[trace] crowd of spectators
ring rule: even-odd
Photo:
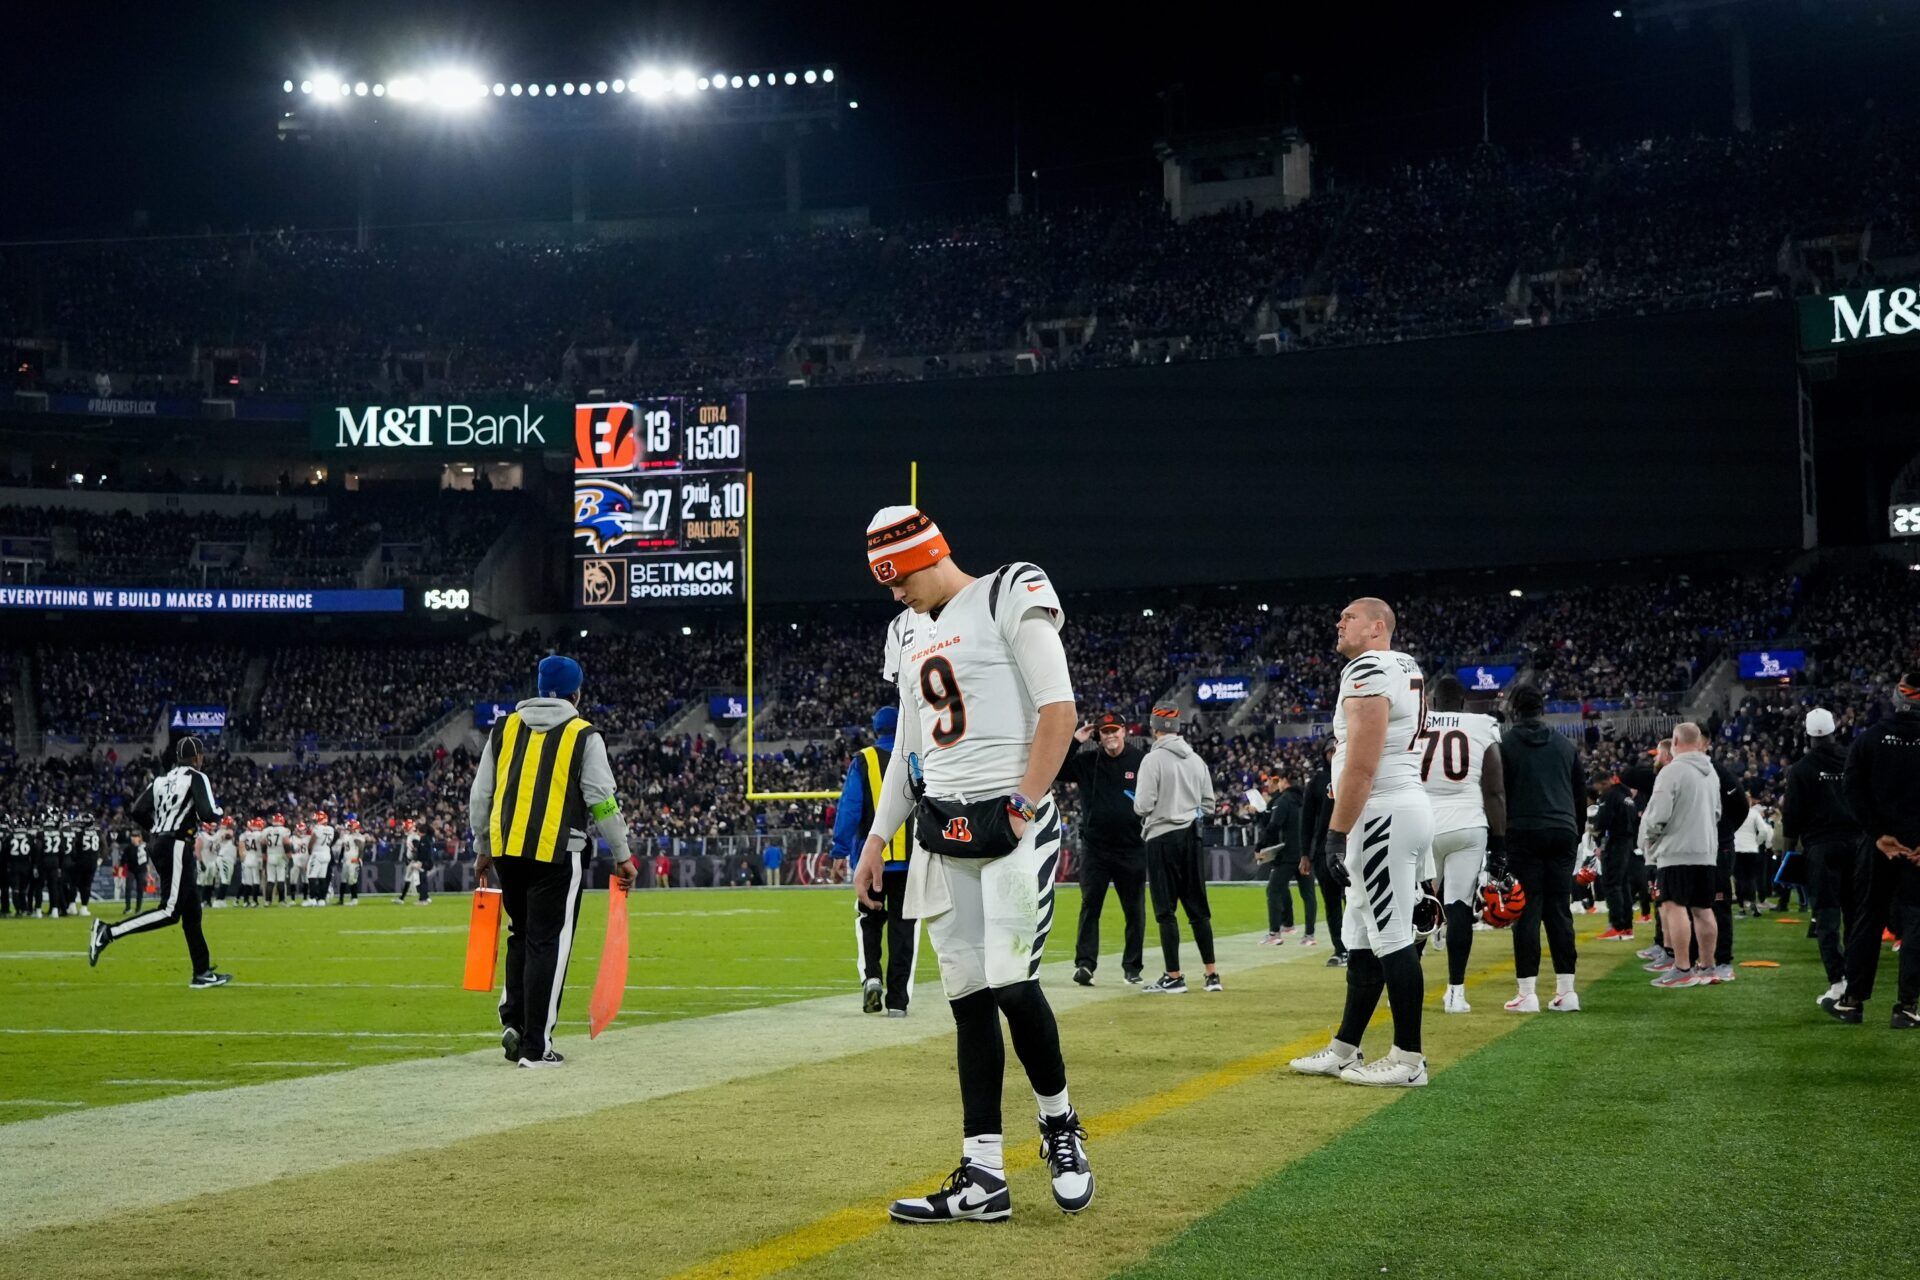
[[[247,660],[243,648],[225,644],[82,643],[41,644],[33,652],[34,681],[41,728],[56,735],[92,739],[146,739],[158,732],[160,714],[168,703],[235,704]]]
[[[55,506],[0,505],[0,537],[36,547],[44,562],[28,574],[28,581],[49,585],[266,588],[275,587],[349,588],[359,585],[466,578],[525,505],[521,491],[435,489],[386,493],[337,492],[329,496],[324,510],[307,519],[292,510],[244,514],[171,511],[101,511]],[[373,551],[384,546],[387,554],[371,579],[365,578]]]
[[[334,235],[283,231],[193,239],[10,248],[0,262],[0,332],[60,340],[83,378],[189,383],[187,352],[218,346],[252,351],[248,389],[261,394],[375,395],[432,383],[462,392],[542,393],[609,384],[651,388],[778,385],[796,374],[838,384],[1002,372],[1025,350],[1050,368],[1245,355],[1269,326],[1302,347],[1377,342],[1510,325],[1735,303],[1791,285],[1780,251],[1792,236],[1869,235],[1873,255],[1895,258],[1915,247],[1915,212],[1898,175],[1917,138],[1915,125],[1873,117],[1723,136],[1658,137],[1613,147],[1515,151],[1487,145],[1349,178],[1320,174],[1315,195],[1287,210],[1233,209],[1176,224],[1151,192],[1029,214],[771,230],[728,227],[671,237],[567,243],[392,231],[361,251]],[[1058,342],[1040,330],[1065,320],[1083,339]]]
[[[476,701],[511,701],[530,692],[531,674],[545,648],[535,634],[527,634],[472,643],[344,644],[282,648],[272,652],[258,706],[256,742],[332,747],[376,747],[419,735],[457,711],[469,713]]]

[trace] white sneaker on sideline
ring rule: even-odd
[[[1581,1006],[1577,992],[1569,991],[1562,993],[1557,993],[1548,1003],[1547,1010],[1557,1012],[1580,1012]]]
[[[1446,989],[1443,999],[1443,1012],[1449,1014],[1463,1014],[1471,1012],[1471,1007],[1466,998],[1463,989],[1457,990],[1450,986]]]
[[[1339,1078],[1345,1083],[1374,1087],[1423,1087],[1429,1082],[1424,1057],[1412,1063],[1404,1061],[1391,1054],[1369,1063],[1359,1064],[1345,1068],[1339,1074]]]
[[[1345,1069],[1364,1064],[1364,1054],[1357,1050],[1345,1055],[1331,1044],[1316,1053],[1291,1060],[1290,1067],[1295,1073],[1338,1077]]]
[[[1504,1008],[1509,1012],[1520,1013],[1537,1013],[1541,1010],[1537,994],[1529,993],[1516,993],[1515,997],[1504,1004]]]

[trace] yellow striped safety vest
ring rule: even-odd
[[[877,798],[882,789],[882,781],[887,762],[880,748],[871,746],[862,749],[857,753],[864,765],[865,795],[865,820],[870,825],[877,810]],[[913,821],[911,814],[890,839],[884,855],[884,863],[891,865],[905,865],[910,859],[910,838]]]
[[[594,727],[579,715],[549,730],[532,730],[517,711],[497,722],[492,733],[495,768],[489,823],[490,845],[493,857],[525,857],[548,863],[556,858],[570,829],[586,829],[587,812],[579,781],[586,742]]]

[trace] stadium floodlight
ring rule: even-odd
[[[572,96],[575,91],[575,85],[571,82],[564,83],[564,93],[568,96]]]
[[[798,77],[796,73],[790,71],[784,74],[783,81],[785,85],[792,86],[797,83]]]
[[[697,79],[696,84],[696,89],[701,92],[705,92],[710,88],[711,82],[709,78],[702,76]]]
[[[760,84],[760,77],[757,73],[748,76],[748,86],[754,88],[758,88]]]
[[[674,91],[681,96],[688,96],[696,91],[697,81],[693,71],[684,68],[675,72],[672,82]]]
[[[406,75],[393,80],[388,84],[389,95],[398,101],[409,102],[420,101],[425,95],[425,85],[418,76]]]
[[[302,94],[310,95],[313,91],[314,87],[312,80],[306,79],[301,81],[300,86],[300,90]]]
[[[557,96],[557,87],[550,83],[545,88],[545,94],[549,97]]]
[[[312,79],[316,93],[323,97],[330,97],[336,95],[339,82],[338,77],[329,72],[321,72],[315,74]]]
[[[294,91],[295,86],[293,81],[289,79],[283,82],[283,92],[290,94]]]
[[[651,101],[664,96],[668,88],[668,81],[661,71],[653,67],[646,67],[637,72],[631,82],[635,90],[643,99]]]
[[[473,107],[487,96],[487,85],[470,71],[456,68],[447,68],[431,73],[427,87],[428,97],[435,106],[450,110],[465,110]]]
[[[818,76],[815,70],[809,69],[804,72],[803,78],[806,84],[810,85],[816,83]]]
[[[385,97],[387,89],[385,83],[375,83],[372,87],[372,93],[376,98]]]
[[[850,100],[848,106],[850,110],[855,110],[859,109],[859,104],[857,100]]]
[[[608,82],[602,80],[596,82],[594,87],[597,94],[604,94],[608,92],[609,87]]]
[[[725,73],[721,72],[714,72],[711,77],[711,84],[713,88],[720,89],[725,89],[727,82],[727,78]]]
[[[492,87],[492,92],[495,97],[501,97],[506,95],[507,89],[505,84],[497,81]]]
[[[835,79],[835,73],[830,67],[822,72],[822,78],[823,82],[830,83]]]
[[[523,86],[518,83],[513,83],[510,88],[511,96],[518,97],[522,96],[523,92]]]
[[[341,82],[338,87],[338,96],[343,99],[351,96],[352,90],[351,85],[345,82]]]
[[[592,91],[592,87],[589,82],[581,81],[578,86],[578,91],[581,96],[588,96]]]
[[[743,87],[744,83],[743,76],[735,75],[730,78],[729,84],[731,88],[738,89]]]
[[[354,95],[358,97],[364,97],[368,95],[369,89],[367,82],[355,82],[353,89]]]
[[[627,83],[624,79],[616,78],[611,83],[612,91],[616,94],[621,94],[626,93]]]

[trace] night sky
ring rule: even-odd
[[[395,60],[465,62],[489,78],[613,78],[650,59],[711,69],[834,64],[860,109],[805,153],[808,206],[869,205],[878,219],[991,210],[1004,205],[1018,135],[1022,171],[1039,170],[1038,205],[1157,187],[1151,144],[1166,131],[1173,85],[1172,126],[1188,131],[1296,119],[1317,149],[1323,179],[1480,139],[1483,75],[1495,142],[1551,146],[1729,126],[1726,39],[1708,20],[1683,31],[1610,15],[1615,3],[1281,4],[1254,20],[1243,4],[1189,6],[1179,27],[1127,6],[719,5],[675,3],[285,3],[151,5],[69,3],[13,8],[0,44],[0,120],[9,150],[0,235],[10,239],[127,234],[139,209],[153,232],[346,223],[353,207],[337,161],[275,140],[282,80],[327,63],[374,78]],[[1920,5],[1904,0],[1752,0],[1754,99],[1759,122],[1907,104],[1920,51]],[[568,216],[568,186],[551,148],[515,150],[472,126],[387,166],[378,221]],[[751,136],[636,136],[630,145],[607,143],[593,159],[596,214],[779,206],[778,153]]]

